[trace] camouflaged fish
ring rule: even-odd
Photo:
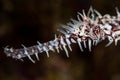
[[[23,45],[22,44],[23,48],[17,49],[6,47],[4,49],[4,53],[9,57],[11,57],[15,59],[23,60],[24,57],[28,57],[34,64],[35,62],[36,61],[32,59],[31,56],[34,55],[36,56],[37,60],[39,60],[38,54],[44,52],[46,53],[47,57],[49,57],[49,52],[52,51],[57,51],[58,53],[60,52],[59,50],[61,49],[65,51],[67,57],[69,57],[68,49],[67,49],[68,47],[71,52],[72,50],[71,44],[78,44],[82,53],[84,50],[84,48],[88,48],[89,51],[91,51],[92,46],[95,46],[100,42],[106,39],[108,39],[109,42],[108,43],[106,46],[106,47],[113,43],[114,42],[116,46],[117,44],[120,39],[120,13],[117,7],[116,10],[117,16],[112,16],[108,14],[102,15],[96,10],[91,7],[90,8],[87,14],[86,14],[84,10],[80,13],[78,12],[77,18],[79,19],[77,20],[71,19],[71,22],[70,22],[65,25],[61,24],[62,30],[58,30],[58,31],[63,34],[57,35],[55,33],[55,38],[53,40],[43,43],[39,43],[41,42],[37,41],[37,45],[32,46],[30,47],[26,47]]]

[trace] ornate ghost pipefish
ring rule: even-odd
[[[63,29],[64,30],[57,30],[63,34],[57,35],[55,33],[55,38],[53,40],[43,43],[39,43],[41,42],[37,41],[37,45],[32,46],[30,47],[26,47],[23,45],[22,44],[23,48],[17,49],[5,47],[4,49],[4,53],[9,57],[11,57],[15,59],[23,60],[24,57],[28,57],[34,64],[35,62],[36,61],[31,58],[31,55],[35,55],[37,59],[38,60],[39,60],[38,53],[46,52],[47,57],[49,57],[49,51],[57,51],[59,54],[59,49],[61,49],[65,51],[67,57],[69,57],[69,55],[68,50],[66,46],[68,46],[69,50],[72,51],[71,44],[74,43],[78,43],[79,46],[81,51],[84,51],[83,47],[86,48],[88,47],[89,51],[91,51],[91,47],[94,46],[95,46],[101,41],[102,41],[107,38],[109,42],[106,46],[106,47],[115,42],[115,45],[117,45],[117,44],[120,39],[120,13],[118,9],[116,7],[116,10],[117,16],[112,16],[108,14],[103,15],[103,16],[96,10],[91,7],[90,8],[87,14],[87,16],[85,13],[83,9],[83,13],[78,13],[77,18],[79,19],[77,20],[71,19],[71,22],[67,23],[67,25],[60,24]]]

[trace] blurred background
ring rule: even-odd
[[[73,51],[68,53],[70,53],[70,58],[67,58],[64,51],[61,51],[60,54],[54,52],[50,52],[50,58],[47,58],[45,53],[43,53],[39,54],[40,60],[33,64],[28,58],[24,58],[24,62],[22,62],[18,60],[14,60],[11,58],[7,58],[5,54],[3,52],[3,48],[8,45],[15,48],[21,48],[21,44],[23,44],[26,46],[30,46],[38,44],[35,42],[39,41],[42,43],[54,39],[54,35],[55,33],[59,34],[57,31],[58,27],[59,28],[58,24],[63,23],[61,24],[65,24],[69,22],[71,18],[76,19],[77,12],[81,12],[84,8],[86,13],[91,5],[94,9],[97,9],[100,13],[104,14],[108,13],[112,15],[116,15],[115,11],[115,7],[118,7],[120,10],[120,1],[118,0],[0,0],[0,80],[120,80],[120,45],[119,43],[117,47],[113,43],[110,47],[105,47],[105,45],[108,41],[106,40],[100,43],[95,47],[92,48],[92,52],[90,52],[86,48],[84,52],[80,51],[78,46],[79,45],[75,44],[72,45]],[[33,59],[35,59],[35,56],[32,56]]]

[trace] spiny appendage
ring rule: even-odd
[[[26,47],[23,45],[22,44],[23,48],[19,49],[15,49],[6,47],[5,46],[4,51],[8,57],[11,57],[15,59],[19,59],[23,61],[23,59],[21,58],[28,57],[34,64],[35,62],[31,57],[30,55],[35,55],[37,59],[38,60],[39,60],[38,53],[46,52],[47,57],[49,57],[49,51],[53,51],[53,52],[57,51],[59,54],[59,49],[63,50],[64,49],[66,53],[66,56],[69,57],[68,51],[66,47],[68,44],[68,46],[71,52],[72,50],[72,49],[70,45],[71,45],[71,42],[75,43],[76,43],[75,39],[76,39],[74,35],[74,38],[68,37],[63,36],[65,35],[59,36],[57,37],[55,34],[55,39],[53,40],[42,44],[38,41],[37,40],[38,45],[33,46],[29,47]],[[71,38],[71,41],[70,40]]]
[[[49,57],[49,51],[54,51],[56,50],[59,54],[59,49],[64,49],[65,52],[67,57],[69,57],[68,51],[66,47],[67,45],[70,51],[72,51],[71,44],[74,43],[78,43],[79,46],[81,51],[88,47],[89,51],[91,51],[91,47],[95,45],[95,46],[101,41],[107,38],[109,41],[109,42],[106,46],[106,47],[115,42],[115,45],[117,45],[119,39],[120,41],[120,13],[116,7],[116,10],[117,16],[111,16],[108,14],[103,15],[103,16],[96,10],[91,7],[90,8],[87,14],[86,15],[84,10],[83,9],[83,14],[79,13],[78,14],[77,16],[78,20],[71,19],[72,22],[68,23],[66,24],[68,25],[61,25],[63,29],[64,30],[59,30],[62,34],[58,36],[55,35],[55,39],[42,44],[38,41],[37,40],[38,45],[33,46],[29,47],[26,47],[23,45],[22,44],[23,48],[19,49],[7,48],[9,47],[4,48],[4,52],[5,52],[7,56],[9,56],[13,58],[22,60],[23,57],[27,57],[34,63],[36,62],[29,56],[35,54],[35,55],[38,61],[39,60],[38,53],[46,52],[47,57]]]
[[[78,43],[79,46],[81,51],[83,51],[82,44],[84,44],[85,49],[87,46],[86,42],[88,41],[84,40],[83,40],[76,35],[74,34],[72,34],[68,36],[64,35],[56,36],[55,34],[55,39],[51,41],[44,43],[43,44],[38,41],[37,40],[38,45],[33,46],[29,47],[26,47],[23,45],[22,44],[23,48],[19,49],[15,49],[6,47],[5,46],[4,51],[8,57],[13,57],[11,58],[22,60],[22,62],[24,57],[28,57],[34,64],[35,62],[36,61],[31,58],[31,55],[35,55],[37,59],[38,60],[39,60],[38,53],[40,53],[45,52],[48,58],[49,56],[49,51],[53,51],[53,52],[57,51],[58,53],[60,52],[59,49],[66,51],[65,52],[67,57],[69,57],[69,55],[67,47],[68,45],[69,50],[72,51],[71,44],[74,43]],[[92,46],[91,41],[89,38],[88,44],[90,52],[91,50],[91,44]],[[95,45],[97,43],[96,41]]]

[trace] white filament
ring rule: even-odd
[[[36,62],[32,59],[27,51],[27,48],[23,45],[22,45],[24,49],[24,53],[31,61],[31,62],[35,63]]]

